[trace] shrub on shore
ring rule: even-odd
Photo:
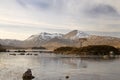
[[[4,48],[3,47],[0,43],[0,52],[6,52],[6,49]]]
[[[54,51],[57,55],[57,53],[64,54],[68,54],[73,50],[77,48],[74,47],[60,47],[54,50]]]
[[[32,47],[32,49],[46,49],[46,48],[41,46],[39,47]]]
[[[54,50],[55,53],[70,54],[74,54],[81,55],[112,55],[110,54],[114,55],[118,55],[119,53],[118,49],[112,46],[106,45],[89,45],[91,46],[80,47],[82,48],[70,47],[61,47]]]

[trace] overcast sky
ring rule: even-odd
[[[4,38],[19,39],[23,40],[30,36],[30,35],[42,32],[50,32],[54,33],[57,32],[62,33],[66,33],[72,30],[76,30],[75,29],[82,31],[86,31],[113,32],[120,32],[120,0],[0,0],[0,38]]]

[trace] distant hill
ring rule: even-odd
[[[113,37],[107,36],[99,36],[93,35],[88,38],[87,39],[86,45],[112,45],[110,46],[120,47],[120,38]]]
[[[23,48],[30,47],[37,47],[41,46],[49,49],[53,49],[63,46],[71,46],[80,47],[80,43],[79,40],[85,38],[86,40],[82,42],[82,46],[93,45],[109,45],[120,48],[120,38],[108,36],[99,36],[94,34],[94,35],[89,34],[85,32],[77,30],[74,30],[66,34],[56,33],[52,33],[42,32],[42,33],[30,36],[30,37],[23,41],[16,40],[6,39],[0,39],[0,44],[9,46],[20,47],[25,47]]]
[[[22,46],[23,41],[11,39],[0,39],[0,44],[5,46],[8,47],[18,47]]]

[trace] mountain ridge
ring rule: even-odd
[[[101,36],[95,35],[91,35],[82,31],[76,30],[72,30],[74,31],[71,31],[65,34],[55,33],[51,33],[43,32],[38,34],[32,35],[30,37],[23,41],[17,40],[13,40],[9,39],[5,40],[6,39],[0,39],[0,44],[5,45],[7,45],[19,47],[37,47],[42,46],[47,48],[49,49],[53,48],[52,49],[63,46],[75,46],[79,47],[80,46],[79,39],[82,38],[80,39],[84,38],[87,40],[83,42],[83,46],[92,45],[109,45],[117,47],[120,47],[120,38],[108,36]]]

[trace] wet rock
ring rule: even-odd
[[[25,53],[21,53],[18,55],[25,55]]]
[[[66,79],[69,79],[69,76],[65,76]]]
[[[12,53],[10,54],[9,55],[17,56],[15,55],[17,54]]]
[[[23,77],[22,75],[23,80],[31,80],[35,78],[32,74],[31,69],[28,69],[23,75]]]
[[[36,56],[38,56],[38,54],[33,54]]]

